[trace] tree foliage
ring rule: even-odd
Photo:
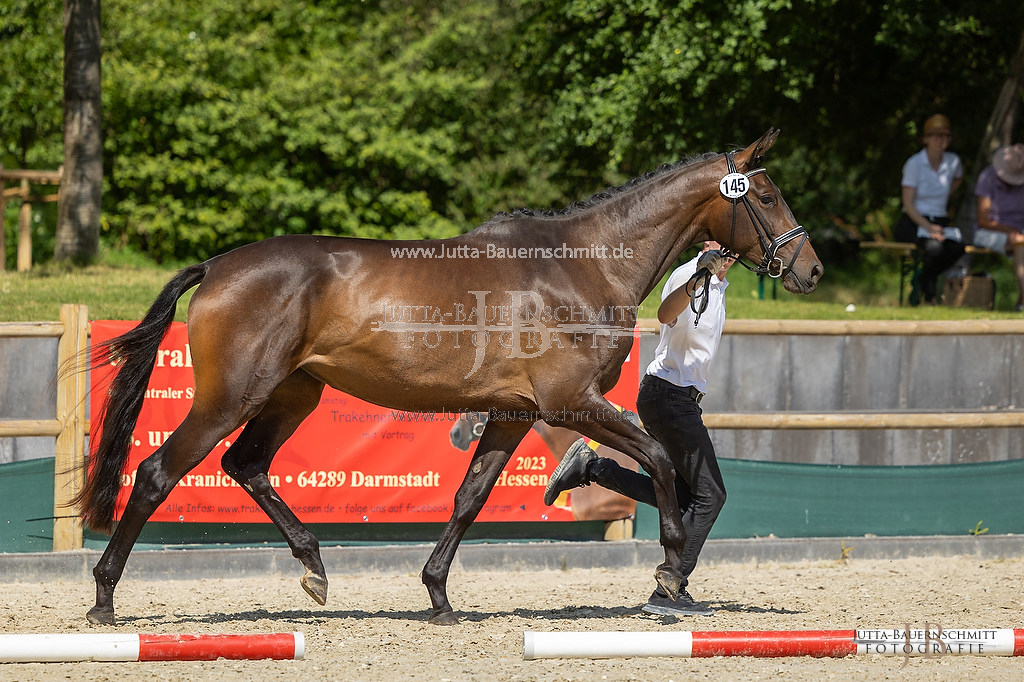
[[[772,124],[784,131],[770,167],[794,210],[813,229],[830,224],[833,215],[854,222],[897,198],[902,162],[920,147],[920,125],[931,113],[944,112],[953,120],[965,161],[972,160],[974,146],[1001,86],[1024,25],[1024,4],[999,0],[970,2],[899,0],[894,2],[842,1],[739,0],[729,3],[694,0],[577,0],[556,5],[532,0],[540,10],[522,54],[531,80],[552,93],[553,102],[548,122],[550,150],[568,152],[564,160],[589,182],[598,173],[632,176],[657,161],[672,160],[680,155],[749,142]]]
[[[771,174],[804,224],[819,234],[836,216],[858,225],[877,208],[894,208],[902,162],[919,147],[919,125],[938,110],[953,119],[956,149],[969,164],[1024,27],[1024,6],[1017,0],[843,0],[738,0],[728,3],[693,0],[505,0],[294,2],[275,0],[105,0],[104,5],[104,238],[162,259],[203,258],[256,239],[287,232],[397,238],[446,236],[470,229],[497,211],[522,206],[555,208],[689,154],[747,144],[772,124],[784,131],[770,161]],[[60,163],[60,14],[42,0],[14,0],[0,8],[0,60],[20,67],[0,84],[0,151],[7,166],[54,167]]]
[[[509,42],[510,18],[476,3],[462,3],[446,10],[406,3],[345,3],[341,6],[257,0],[243,4],[159,0],[138,12],[133,2],[111,3],[107,66],[108,108],[111,117],[108,153],[118,155],[110,171],[111,230],[156,256],[210,255],[226,248],[274,234],[311,232],[349,236],[406,238],[455,235],[479,217],[478,196],[493,192],[491,175],[502,170],[493,157],[513,156],[514,140],[497,143],[507,110],[491,112],[494,97],[504,88],[498,70]],[[522,177],[502,180],[505,187],[524,182]]]
[[[0,5],[0,63],[4,64],[0,87],[0,161],[7,167],[55,169],[61,164],[62,136],[62,8],[49,0],[19,0]]]

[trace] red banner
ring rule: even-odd
[[[318,407],[277,453],[269,472],[273,486],[304,523],[415,522],[447,522],[451,516],[454,496],[465,475],[472,453],[453,448],[449,435],[460,413],[427,414],[398,411],[371,404],[327,387]],[[161,346],[136,429],[117,509],[118,519],[125,506],[140,462],[156,450],[185,417],[191,405],[194,386],[186,325],[174,322]],[[220,460],[241,429],[221,441],[206,459],[182,479],[150,520],[169,522],[222,522],[263,523],[269,520],[248,494],[221,469]],[[536,432],[530,432],[505,467],[477,520],[484,521],[573,521],[572,509],[542,504],[543,491],[557,461]],[[618,383],[607,397],[616,404],[634,411],[638,382],[638,341],[636,337]],[[105,366],[92,373],[91,423],[98,424],[98,414],[113,369]],[[137,322],[96,321],[91,324],[93,343],[100,343],[130,330]]]

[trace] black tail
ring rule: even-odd
[[[95,432],[99,426],[103,431],[98,445],[94,445],[86,484],[72,502],[78,506],[87,526],[97,532],[110,532],[113,527],[113,515],[137,420],[141,410],[145,393],[154,365],[159,345],[174,319],[178,299],[187,291],[202,281],[209,269],[205,262],[181,270],[163,289],[138,326],[126,333],[94,348],[91,367],[95,368],[110,363],[120,368],[111,383],[98,420],[90,429]]]

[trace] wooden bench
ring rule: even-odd
[[[920,251],[915,243],[903,242],[873,241],[864,241],[859,243],[859,248],[863,248],[884,250],[899,255],[900,267],[899,306],[903,306],[905,285],[908,275],[911,281],[911,291],[909,297],[909,303],[915,306],[918,302],[917,277],[921,268],[921,260]],[[998,253],[989,249],[968,244],[965,248],[965,252],[972,255],[995,254]]]

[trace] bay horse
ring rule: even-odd
[[[404,242],[304,235],[281,236],[250,244],[179,271],[165,286],[138,326],[94,350],[93,367],[111,362],[117,369],[101,412],[102,433],[92,453],[87,481],[76,501],[89,528],[113,535],[94,569],[97,600],[86,616],[94,624],[115,623],[113,593],[144,524],[183,476],[205,458],[219,441],[246,424],[222,458],[222,469],[239,483],[275,524],[306,571],[299,583],[318,604],[326,604],[328,584],[317,541],[272,487],[268,472],[275,453],[317,405],[325,384],[383,407],[411,411],[477,411],[491,414],[456,496],[452,515],[421,572],[433,608],[429,620],[437,625],[457,622],[445,585],[458,546],[519,442],[538,419],[578,432],[634,458],[654,479],[665,559],[654,575],[673,599],[679,594],[684,535],[670,460],[659,442],[628,421],[619,418],[603,395],[614,386],[631,346],[637,308],[685,249],[699,240],[713,239],[756,265],[746,267],[781,278],[787,291],[812,293],[824,270],[804,232],[760,163],[779,133],[771,128],[754,143],[736,152],[712,153],[668,166],[557,213],[503,212],[468,233],[448,239]],[[160,342],[173,320],[178,298],[197,285],[186,316],[195,383],[194,401],[182,424],[142,463],[120,520],[114,524],[116,502],[135,427]],[[465,326],[445,324],[460,312]]]

